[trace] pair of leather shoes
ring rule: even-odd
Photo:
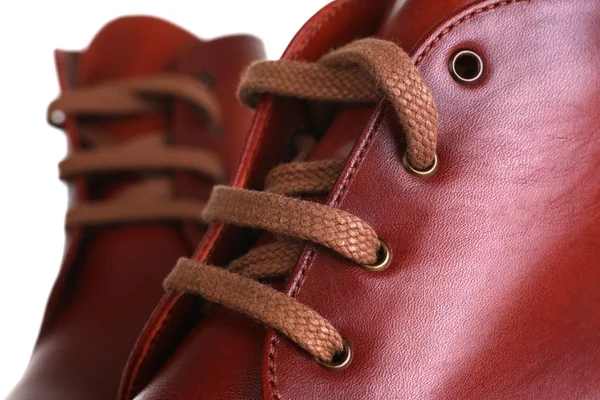
[[[232,36],[206,42],[164,21],[147,17],[128,17],[111,22],[100,31],[85,51],[55,53],[62,93],[50,106],[47,119],[66,133],[71,151],[59,168],[73,195],[67,217],[67,247],[29,367],[8,399],[136,399],[600,399],[600,87],[599,2],[576,0],[336,0],[322,9],[300,29],[279,61],[265,61],[262,43],[252,36]]]

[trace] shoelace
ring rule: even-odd
[[[48,119],[51,124],[61,127],[67,115],[109,117],[138,115],[159,111],[162,106],[155,100],[165,96],[185,99],[203,111],[210,123],[219,126],[222,118],[218,102],[212,91],[199,81],[186,75],[174,74],[163,74],[99,84],[95,86],[76,88],[65,92],[49,105]],[[106,135],[82,126],[79,133],[92,149],[77,151],[69,156],[59,164],[60,179],[69,180],[79,176],[117,172],[134,172],[138,173],[150,171],[179,170],[197,173],[208,177],[217,182],[223,182],[225,175],[219,158],[210,152],[197,148],[181,147],[165,144],[166,132],[149,133],[136,140],[120,145],[108,141]],[[204,223],[201,214],[204,204],[197,201],[185,200],[174,200],[170,198],[170,180],[154,178],[132,185],[123,193],[109,201],[100,201],[78,204],[67,212],[66,227],[162,220],[192,220]]]
[[[288,275],[294,268],[306,241],[320,244],[368,269],[387,248],[372,227],[360,218],[342,210],[289,196],[326,194],[332,189],[345,164],[345,159],[285,163],[275,168],[268,174],[263,192],[220,186],[215,187],[203,215],[209,221],[218,221],[270,231],[280,237],[276,242],[256,247],[224,268],[213,266],[182,258],[165,281],[165,289],[198,294],[212,302],[220,304],[251,317],[281,332],[309,353],[323,366],[332,365],[339,356],[349,351],[342,335],[320,314],[291,297],[255,280]],[[339,102],[373,102],[385,97],[392,105],[404,131],[407,147],[405,159],[411,169],[426,176],[438,164],[435,152],[438,117],[430,92],[407,54],[393,43],[376,39],[361,39],[332,52],[316,63],[289,61],[262,62],[251,66],[245,75],[239,90],[241,100],[254,106],[259,95],[266,92],[312,100]]]

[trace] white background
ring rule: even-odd
[[[160,16],[206,39],[231,33],[248,32],[261,37],[265,43],[269,59],[279,57],[292,37],[305,21],[329,1],[325,0],[286,1],[282,0],[230,0],[226,1],[188,0],[123,0],[117,1],[40,0],[36,1],[4,1],[0,11],[0,212],[0,399],[4,398],[22,374],[27,364],[39,327],[48,295],[59,268],[64,244],[63,224],[67,200],[66,188],[58,179],[57,163],[65,156],[66,142],[63,133],[46,125],[45,114],[47,105],[59,92],[54,68],[53,49],[58,48],[72,50],[85,48],[96,32],[107,22],[122,15],[141,14]]]

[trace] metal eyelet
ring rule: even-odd
[[[482,78],[484,70],[484,65],[482,57],[474,51],[463,49],[465,50],[460,50],[453,54],[449,62],[449,70],[454,80],[461,84],[469,85],[477,83]]]
[[[390,265],[391,259],[391,250],[388,244],[384,240],[380,239],[380,248],[378,254],[378,259],[375,264],[362,264],[361,266],[365,271],[372,272],[379,272],[384,270]]]
[[[50,114],[49,119],[50,124],[57,127],[62,127],[66,120],[66,113],[62,110],[58,109],[54,109]]]
[[[321,367],[330,372],[340,371],[348,367],[352,360],[353,356],[353,352],[350,344],[347,339],[343,338],[343,342],[344,348],[342,352],[334,356],[333,361],[325,361],[318,358],[314,357],[315,362]]]
[[[413,167],[408,160],[407,152],[404,152],[402,159],[402,163],[406,171],[415,177],[423,179],[428,178],[435,174],[438,168],[439,164],[437,155],[435,155],[433,163],[427,170],[420,170]]]

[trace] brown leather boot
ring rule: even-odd
[[[597,33],[600,17],[600,2],[575,0],[452,0],[339,0],[325,7],[301,29],[284,54],[284,61],[255,65],[247,71],[240,92],[243,101],[259,107],[232,187],[216,187],[204,215],[214,222],[192,260],[181,260],[165,283],[171,291],[163,298],[132,353],[121,389],[121,399],[588,399],[600,397],[600,138],[597,132],[600,122],[600,44]],[[206,300],[216,304],[201,322],[196,319]],[[269,232],[260,238],[239,225]]]
[[[110,399],[116,397],[123,368],[136,338],[163,292],[162,282],[179,257],[191,255],[206,229],[200,213],[214,183],[227,182],[240,156],[252,112],[237,101],[235,93],[240,74],[254,60],[264,58],[263,44],[254,37],[236,35],[206,42],[164,21],[147,17],[127,17],[111,22],[100,31],[84,52],[55,52],[62,94],[49,108],[49,121],[65,129],[72,150],[60,166],[61,177],[71,184],[72,202],[66,221],[68,236],[64,262],[48,303],[43,324],[28,370],[8,399]]]

